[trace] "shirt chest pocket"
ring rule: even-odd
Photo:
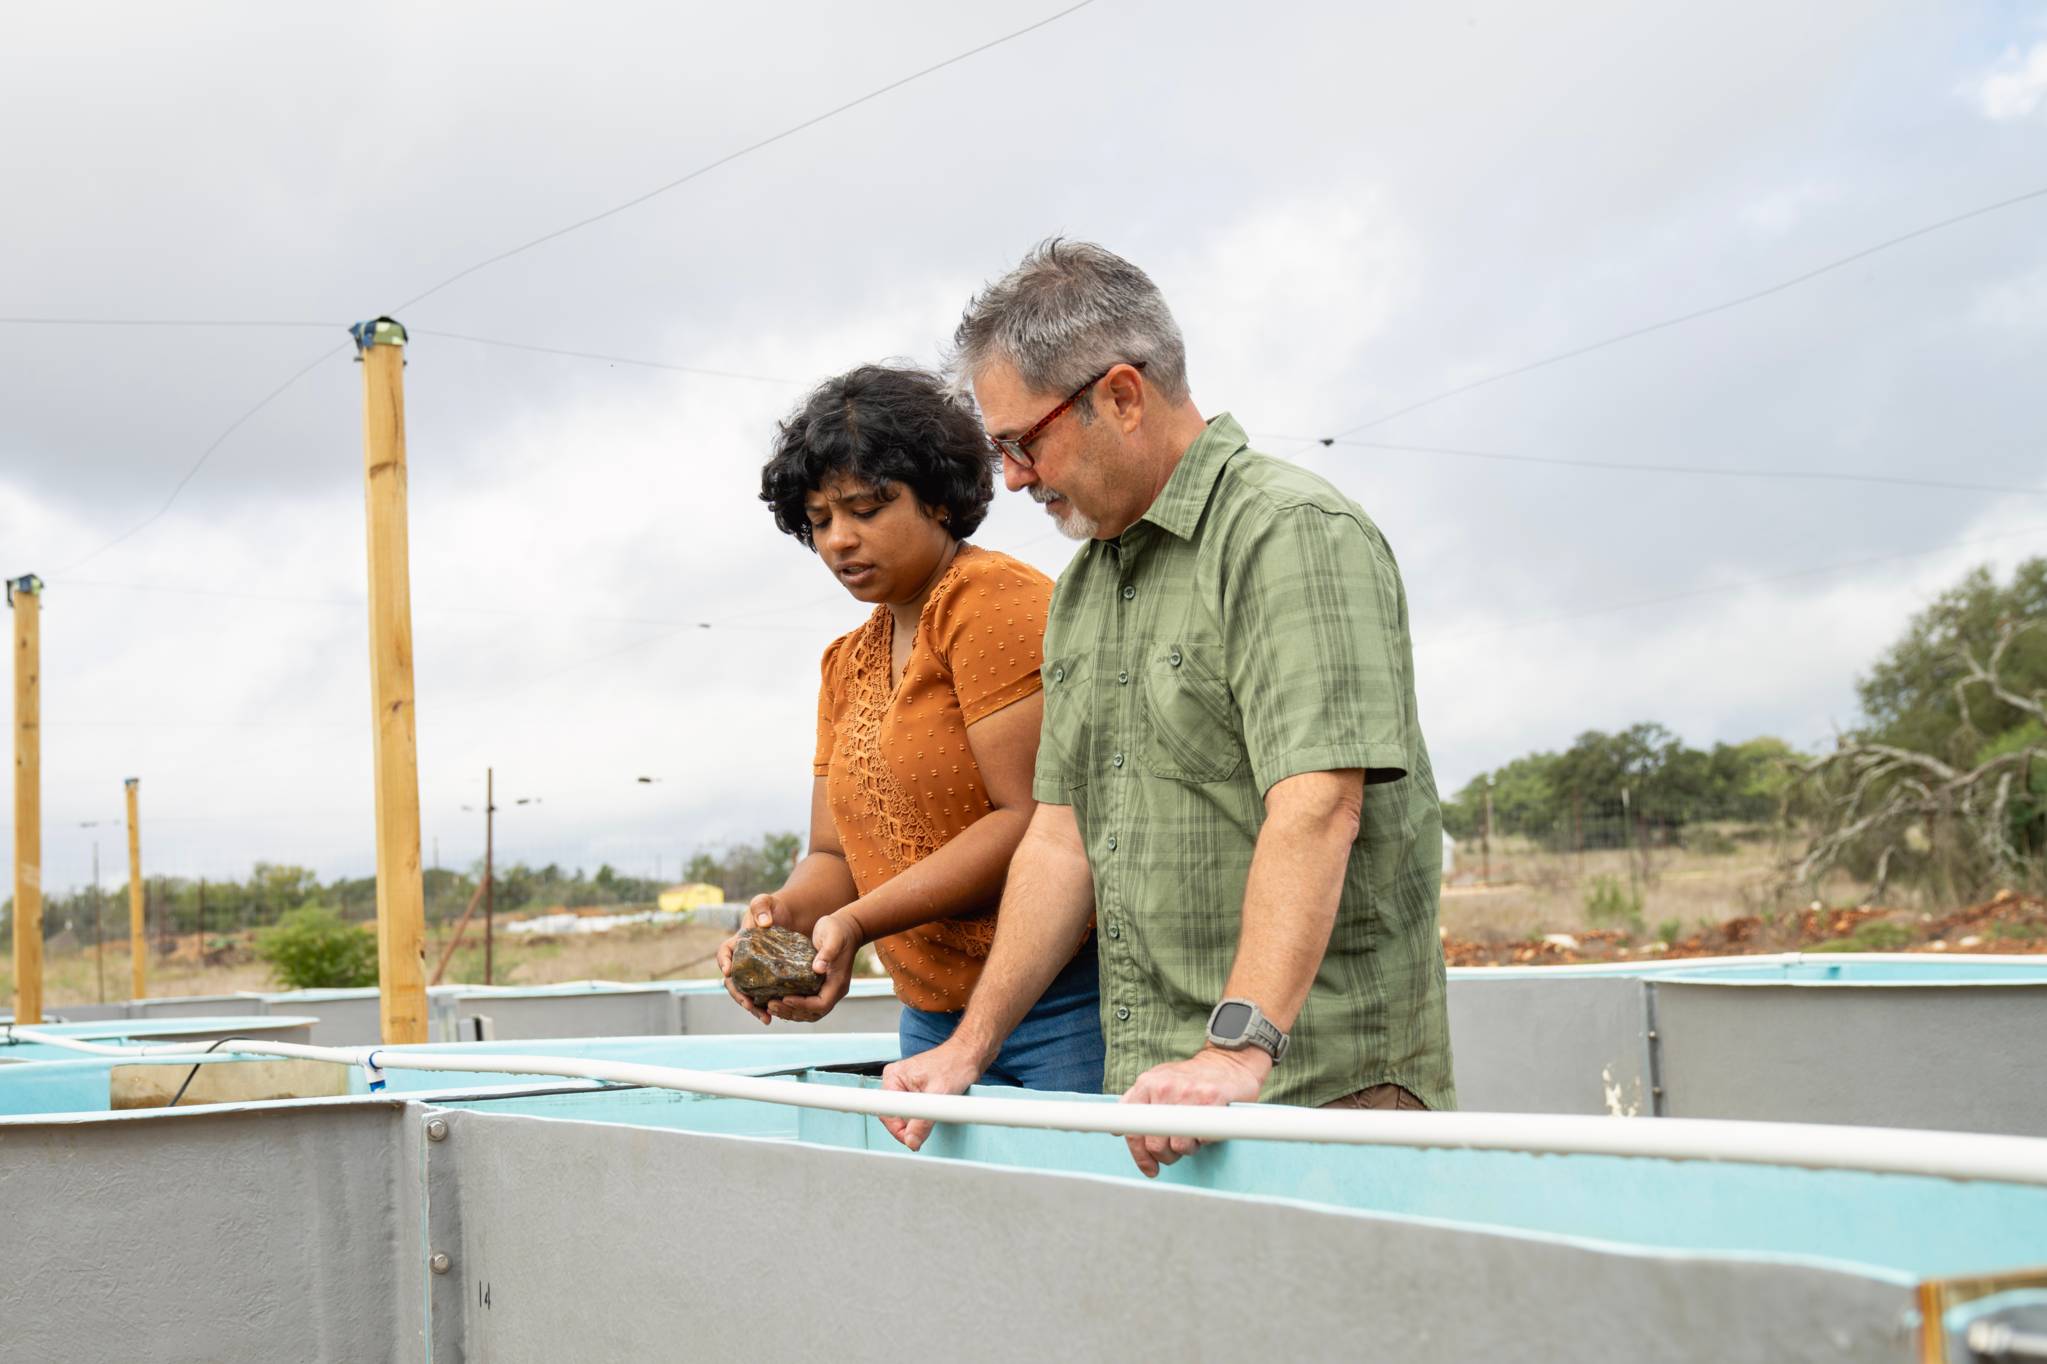
[[[1143,730],[1140,755],[1144,770],[1155,776],[1193,782],[1222,781],[1234,775],[1244,760],[1240,721],[1232,695],[1222,677],[1220,649],[1218,645],[1191,642],[1158,644],[1144,661],[1142,676]]]
[[[1037,766],[1038,772],[1069,789],[1087,784],[1088,708],[1088,662],[1082,654],[1070,653],[1044,660],[1041,673],[1044,685],[1044,717]]]

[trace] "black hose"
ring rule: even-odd
[[[171,1100],[165,1107],[175,1107],[179,1102],[196,1076],[203,1062],[193,1064],[193,1065]],[[229,1041],[235,1039],[221,1038],[210,1045],[202,1055],[210,1054]]]

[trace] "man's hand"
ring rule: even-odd
[[[935,1048],[888,1065],[883,1071],[881,1089],[886,1090],[940,1094],[960,1094],[979,1079],[984,1070],[966,1046],[953,1039]],[[919,1150],[933,1128],[930,1121],[883,1116],[880,1120],[890,1134],[912,1151]]]
[[[770,1002],[768,1008],[771,1015],[795,1022],[816,1022],[830,1012],[848,991],[857,954],[863,943],[863,936],[854,917],[843,911],[818,919],[810,935],[816,950],[811,969],[825,979],[816,996],[786,998]]]
[[[790,913],[771,892],[754,896],[745,913],[743,927],[790,926]],[[728,994],[738,1005],[765,1025],[771,1022],[771,1015],[738,990],[731,982],[732,957],[737,934],[719,945],[716,959]]]
[[[1122,1097],[1122,1103],[1214,1105],[1256,1101],[1273,1064],[1271,1057],[1255,1046],[1233,1051],[1207,1046],[1188,1060],[1159,1065],[1143,1073]],[[1132,1158],[1146,1178],[1156,1177],[1162,1165],[1169,1165],[1203,1144],[1195,1138],[1133,1135],[1125,1138]]]

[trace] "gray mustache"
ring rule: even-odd
[[[1027,490],[1029,495],[1033,500],[1041,505],[1058,498],[1059,494],[1041,485],[1033,485]]]

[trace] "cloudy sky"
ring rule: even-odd
[[[2047,196],[2006,204],[1766,294],[1856,252],[2047,187],[2047,5],[1209,4],[1097,0],[542,244],[443,281],[1061,10],[1044,4],[696,5],[11,6],[0,23],[0,332],[0,573],[44,576],[45,884],[83,883],[96,838],[109,882],[120,876],[121,778],[140,775],[150,870],[234,876],[258,858],[359,873],[373,860],[358,370],[341,347],[345,323],[389,311],[408,323],[412,552],[425,839],[446,866],[480,855],[484,768],[499,776],[503,856],[671,874],[689,849],[803,821],[818,651],[862,613],[754,500],[771,426],[811,382],[870,358],[934,360],[967,294],[1050,233],[1097,239],[1146,265],[1186,329],[1196,400],[1332,479],[1377,518],[1400,556],[1414,616],[1423,721],[1443,785],[1582,731],[1655,718],[1699,744],[1772,732],[1808,744],[1855,720],[1854,680],[1916,609],[1970,566],[2047,553],[2040,375],[2047,372]],[[1057,572],[1070,552],[1033,505],[1005,495],[979,539]],[[1526,459],[1911,478],[2009,490],[1619,470]],[[1757,293],[1753,301],[1405,409],[1543,359]],[[49,325],[19,319],[294,323],[278,327]]]

